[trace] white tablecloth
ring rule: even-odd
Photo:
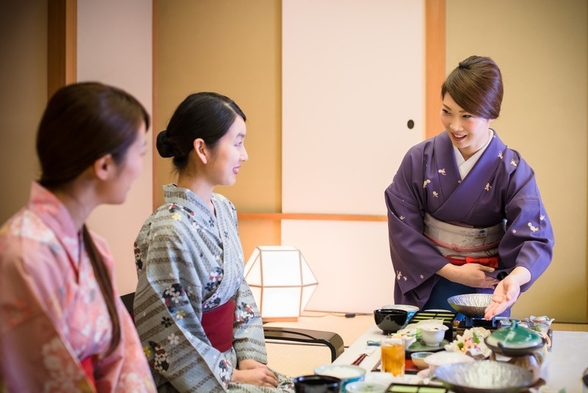
[[[565,388],[567,393],[574,393],[582,391],[581,377],[583,372],[588,366],[588,332],[564,331],[553,331],[552,344],[552,350],[548,354],[547,366],[543,376],[548,386],[556,391]],[[367,340],[381,340],[384,336],[379,328],[374,325],[367,330],[340,356],[335,360],[334,364],[351,364],[361,354],[367,350],[371,354],[364,359],[360,366],[371,372],[380,362],[380,351],[367,346]]]

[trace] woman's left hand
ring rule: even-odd
[[[484,317],[486,320],[490,320],[495,316],[500,314],[512,306],[518,298],[520,294],[520,287],[531,280],[531,275],[528,269],[521,267],[517,267],[507,276],[497,284],[492,297],[492,303],[486,308]]]

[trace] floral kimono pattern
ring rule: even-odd
[[[121,326],[121,340],[114,352],[107,357],[103,356],[109,346],[111,338],[111,322],[104,300],[82,241],[66,208],[53,194],[35,182],[32,186],[29,203],[0,228],[0,392],[3,385],[7,392],[156,392],[155,387],[133,323],[116,292],[117,308]],[[96,235],[92,234],[95,243],[112,275],[113,261],[105,241]],[[93,358],[96,389],[88,381],[80,362],[89,357]]]
[[[239,359],[253,359],[266,365],[267,359],[262,322],[252,294],[243,276],[244,258],[238,233],[236,211],[232,203],[219,194],[212,194],[214,212],[192,191],[172,185],[164,186],[166,204],[160,207],[146,220],[136,240],[135,251],[138,280],[134,306],[135,321],[158,388],[159,392],[188,392],[197,391],[216,392],[231,391],[260,392],[293,391],[291,380],[277,373],[281,385],[275,389],[229,382]],[[233,319],[233,347],[223,353],[213,347],[205,332],[201,322],[203,313],[226,303],[232,299],[236,303]]]

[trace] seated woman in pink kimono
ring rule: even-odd
[[[137,237],[135,247],[138,281],[134,304],[135,321],[149,360],[159,392],[216,392],[231,391],[254,392],[292,392],[292,380],[268,368],[262,321],[252,293],[243,275],[244,257],[238,232],[236,208],[229,200],[213,191],[217,185],[229,186],[235,183],[241,166],[248,158],[244,145],[246,133],[245,115],[231,99],[216,93],[196,93],[187,97],[175,111],[166,129],[157,136],[157,149],[162,157],[172,157],[178,176],[177,184],[164,186],[165,203],[146,220]]]
[[[112,256],[105,241],[86,227],[85,222],[94,208],[101,204],[123,204],[130,186],[140,173],[150,119],[144,107],[131,95],[115,87],[89,82],[66,86],[57,91],[49,101],[39,125],[37,136],[37,153],[41,168],[40,180],[32,182],[29,202],[0,228],[0,392],[156,392],[146,359],[132,321],[114,287]]]
[[[388,216],[391,258],[396,274],[395,303],[414,304],[422,309],[452,309],[446,300],[453,295],[478,292],[493,293],[492,304],[486,308],[485,318],[490,319],[499,313],[508,314],[521,293],[529,288],[547,268],[551,262],[554,239],[552,226],[541,199],[533,170],[517,151],[507,147],[490,126],[491,122],[499,116],[503,94],[502,74],[493,60],[487,57],[472,56],[459,63],[442,85],[440,118],[444,132],[413,147],[408,151],[385,194]]]

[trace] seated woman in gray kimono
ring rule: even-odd
[[[459,63],[442,85],[440,120],[446,131],[411,148],[407,153],[385,194],[388,213],[390,251],[396,275],[395,302],[416,305],[422,309],[433,308],[451,309],[446,300],[453,295],[478,292],[493,293],[492,304],[486,309],[485,318],[490,319],[500,313],[508,314],[521,292],[527,290],[547,268],[551,262],[554,240],[552,227],[542,202],[533,170],[516,151],[507,147],[489,125],[499,116],[503,94],[501,72],[493,60],[487,57],[472,56]]]
[[[177,183],[164,186],[165,204],[157,209],[145,222],[136,239],[135,252],[138,280],[134,304],[135,322],[157,385],[159,392],[211,392],[234,391],[260,392],[293,391],[292,380],[268,368],[262,321],[250,289],[243,277],[244,257],[238,233],[236,209],[230,201],[212,191],[216,185],[233,185],[243,162],[248,158],[244,145],[246,132],[245,115],[231,99],[215,93],[197,93],[189,96],[178,106],[166,129],[157,136],[157,149],[162,157],[173,157],[173,164],[178,176]]]

